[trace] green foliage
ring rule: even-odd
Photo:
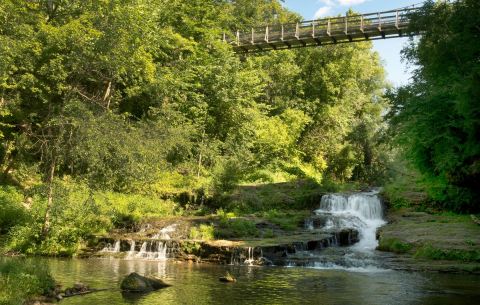
[[[189,241],[183,241],[180,246],[183,252],[184,252],[188,254],[196,254],[201,248],[201,244],[197,242]]]
[[[227,196],[216,198],[216,201],[219,207],[223,207],[227,211],[235,211],[237,215],[269,211],[273,209],[284,210],[301,210],[312,209],[317,207],[322,194],[324,193],[323,187],[318,185],[316,182],[308,180],[298,180],[298,181],[283,183],[272,183],[252,185],[242,185],[238,186]]]
[[[454,260],[468,262],[480,262],[480,250],[472,250],[450,249],[442,249],[436,248],[430,245],[424,245],[416,251],[414,256],[417,258],[423,258],[435,260]]]
[[[304,220],[311,211],[289,211],[281,212],[275,209],[268,211],[264,212],[262,216],[274,224],[278,225],[281,229],[289,231],[293,231],[297,229],[301,224],[302,226]]]
[[[50,274],[48,267],[44,264],[36,264],[25,259],[2,259],[0,262],[0,304],[11,305],[19,305],[23,304],[31,298],[35,296],[44,295],[50,295],[53,291],[55,287],[55,282]]]
[[[23,199],[23,195],[18,192],[17,190],[12,187],[8,187],[0,186],[0,233],[7,233],[13,226],[18,225],[22,223],[26,220],[27,216],[27,212],[22,205]]]
[[[54,194],[56,199],[51,210],[51,227],[46,237],[42,235],[42,231],[46,202],[43,190],[39,189],[33,197],[29,220],[12,228],[9,233],[6,249],[31,254],[71,256],[76,254],[82,247],[84,243],[97,234],[104,233],[113,228],[126,228],[133,229],[142,218],[168,216],[173,215],[177,205],[170,201],[139,195],[132,195],[109,192],[93,192],[84,185],[77,183],[71,183],[67,181],[56,182]]]
[[[245,219],[238,218],[229,219],[221,222],[218,228],[215,233],[218,238],[232,238],[251,237],[255,237],[259,235],[259,231],[256,227],[255,222]]]
[[[412,29],[422,29],[424,33],[418,43],[413,42],[404,51],[405,58],[418,67],[414,73],[414,83],[399,89],[391,94],[392,108],[390,113],[392,128],[398,142],[404,149],[407,157],[423,175],[423,182],[427,189],[430,197],[442,207],[458,211],[478,211],[480,198],[479,185],[480,169],[479,165],[480,145],[478,134],[480,129],[480,107],[478,102],[480,95],[479,87],[480,83],[478,56],[480,45],[472,41],[478,41],[478,18],[479,2],[474,0],[463,0],[450,3],[429,1],[412,22]]]
[[[406,253],[410,251],[413,247],[412,245],[401,241],[395,238],[380,238],[379,245],[377,248],[378,250],[383,251],[398,253]]]
[[[209,209],[222,207],[229,211],[251,212],[278,209],[309,208],[318,202],[318,184],[328,180],[334,184],[353,180],[374,183],[382,180],[386,157],[381,146],[384,79],[379,57],[368,43],[275,52],[242,58],[220,39],[222,33],[266,23],[298,22],[299,16],[283,8],[281,1],[244,0],[240,1],[195,0],[163,1],[56,1],[54,10],[43,1],[7,0],[0,3],[0,152],[0,182],[21,186],[33,201],[26,222],[12,223],[9,244],[12,250],[33,253],[73,255],[90,236],[113,228],[130,230],[144,217],[160,217],[183,212],[178,206],[180,194],[186,192],[202,194],[197,202],[187,202]],[[238,188],[253,183],[276,183],[253,190]],[[238,223],[238,231],[256,234],[249,224]],[[277,192],[278,183],[298,183],[300,187],[286,187]]]
[[[128,228],[138,223],[143,218],[147,218],[162,217],[174,215],[177,205],[172,201],[159,199],[152,196],[132,195],[110,192],[99,192],[94,195],[95,202],[99,205],[101,210],[104,215],[109,215],[113,225],[118,228]]]
[[[193,226],[190,230],[189,238],[191,239],[198,240],[204,240],[206,241],[213,240],[215,236],[214,227],[215,226],[211,225],[201,224],[198,228]]]

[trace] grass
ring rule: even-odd
[[[322,187],[312,181],[304,180],[290,182],[262,184],[248,185],[237,186],[230,194],[217,199],[219,206],[223,206],[227,211],[236,211],[237,215],[268,211],[274,209],[284,210],[295,209],[303,210],[317,207],[319,203],[321,196],[325,192]]]
[[[480,250],[472,250],[450,249],[442,249],[436,248],[430,245],[424,245],[417,249],[414,255],[415,258],[423,258],[435,260],[447,260],[469,262],[480,262]]]
[[[230,238],[253,237],[259,237],[259,231],[256,226],[255,222],[245,219],[238,218],[236,219],[230,219],[226,221],[221,221],[218,228],[216,230],[215,235],[219,238]]]
[[[409,252],[413,247],[411,244],[403,242],[398,239],[394,238],[382,238],[379,243],[378,250],[383,251],[398,253],[400,254]]]
[[[265,218],[272,223],[278,225],[282,229],[288,231],[293,231],[299,228],[299,226],[303,224],[304,219],[310,214],[310,211],[279,211],[275,209],[273,210],[261,213],[261,216]]]
[[[55,284],[54,280],[50,274],[48,267],[43,264],[37,264],[25,259],[2,259],[0,262],[0,304],[5,305],[20,305],[33,298],[41,295],[46,296],[51,296],[55,288]]]

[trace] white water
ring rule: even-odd
[[[119,253],[120,251],[120,240],[117,240],[113,246],[110,244],[109,244],[100,251],[102,252],[115,253]]]
[[[126,257],[128,258],[132,258],[134,257],[136,253],[135,248],[136,244],[135,240],[131,240],[130,243],[130,248],[129,252],[128,252]]]
[[[329,215],[333,218],[328,219],[324,229],[343,228],[352,228],[359,231],[359,242],[352,247],[352,249],[369,252],[373,251],[378,245],[376,238],[376,230],[384,224],[382,206],[378,196],[378,191],[367,192],[351,194],[331,194],[323,196],[319,208],[315,213],[319,215]]]
[[[245,266],[246,265],[252,266],[255,260],[254,257],[254,253],[253,255],[254,249],[252,247],[248,247],[248,257],[244,262]]]
[[[171,233],[175,232],[177,225],[178,224],[172,224],[172,225],[162,228],[158,233],[152,236],[153,239],[170,240],[171,238],[169,234],[167,233]]]
[[[133,257],[138,258],[150,260],[166,260],[167,258],[167,247],[166,243],[162,242],[153,242],[155,241],[149,242],[145,241],[144,243],[143,241],[140,251]],[[155,245],[156,243],[156,247],[155,249]]]

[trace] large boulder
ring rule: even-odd
[[[158,279],[146,277],[140,275],[134,272],[125,277],[121,283],[121,290],[128,292],[137,292],[142,293],[160,289],[163,288],[171,286]]]

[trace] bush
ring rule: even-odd
[[[309,212],[302,211],[300,212],[293,211],[289,212],[280,212],[275,209],[267,212],[264,212],[262,216],[269,220],[272,223],[277,225],[284,230],[291,231],[296,230],[299,226],[299,224],[303,224],[304,219],[308,216]]]
[[[45,196],[46,191],[45,184],[31,190],[33,199],[28,219],[12,227],[9,233],[6,248],[8,250],[31,254],[73,256],[80,250],[83,244],[95,235],[105,233],[114,227],[132,229],[142,218],[151,217],[161,217],[174,214],[177,205],[171,201],[142,195],[123,194],[111,192],[101,192],[93,193],[86,185],[73,181],[69,181],[67,178],[61,181],[55,180],[53,204],[50,211],[50,227],[46,238],[42,234],[42,230],[47,200]],[[15,198],[13,195],[8,198]]]
[[[94,200],[103,214],[109,216],[113,225],[117,228],[131,228],[137,224],[142,218],[147,218],[162,217],[174,215],[178,205],[169,200],[164,200],[150,196],[134,194],[126,194],[111,192],[101,192],[94,194]]]
[[[255,222],[244,219],[231,219],[226,221],[222,221],[219,228],[216,233],[217,237],[224,238],[249,237],[257,237],[259,234],[259,232],[254,223]]]
[[[6,259],[0,260],[0,304],[11,305],[19,305],[23,304],[28,300],[37,295],[49,295],[55,290],[55,282],[50,273],[48,267],[44,264],[38,264],[26,259]]]
[[[201,224],[198,228],[193,226],[190,230],[190,234],[189,235],[190,239],[200,240],[204,240],[208,241],[209,240],[213,240],[215,235],[214,232],[215,231],[213,225],[211,225]]]
[[[0,186],[0,233],[5,233],[9,231],[13,226],[20,224],[24,222],[26,218],[26,213],[25,209],[21,204],[23,200],[23,195],[16,190],[16,189],[12,187]]]

